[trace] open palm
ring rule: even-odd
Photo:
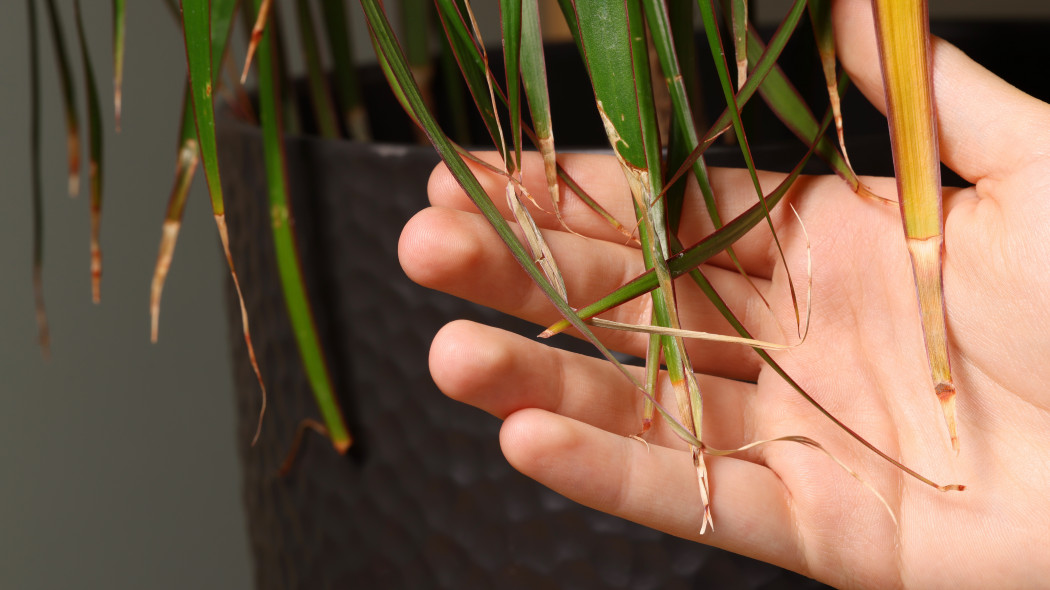
[[[833,426],[745,346],[692,341],[689,348],[705,400],[704,442],[716,448],[736,448],[757,440],[800,434],[817,440],[882,493],[900,520],[897,527],[874,495],[822,454],[792,443],[774,442],[734,456],[709,458],[715,529],[700,537],[702,510],[688,447],[658,421],[643,444],[627,437],[641,429],[642,398],[613,366],[474,323],[453,323],[438,334],[431,352],[431,372],[444,393],[505,419],[500,444],[515,468],[576,501],[658,529],[768,561],[841,587],[1013,587],[1042,585],[1050,575],[1050,400],[1050,366],[1045,360],[1050,333],[1050,107],[1015,90],[942,41],[933,50],[943,159],[974,186],[945,190],[945,290],[962,453],[952,454],[927,367],[908,257],[897,206],[856,196],[838,177],[803,177],[772,216],[785,252],[786,266],[762,224],[734,247],[754,286],[740,276],[723,253],[701,269],[756,338],[781,342],[798,341],[787,281],[788,269],[803,300],[807,295],[806,256],[811,251],[813,316],[806,342],[773,356],[818,402],[883,451],[941,484],[965,483],[964,492],[939,492],[899,472]],[[545,325],[559,315],[527,278],[443,167],[430,180],[432,207],[411,220],[402,237],[400,256],[406,272],[416,281]],[[589,303],[643,271],[640,251],[566,191],[561,206],[570,234],[552,214],[536,214],[565,276],[572,306]],[[874,104],[883,104],[868,2],[836,4],[836,22],[843,65]],[[620,220],[632,219],[629,190],[615,159],[599,156],[567,156],[561,161],[571,175]],[[688,278],[678,280],[678,298],[685,328],[733,334],[731,328]],[[746,171],[718,170],[711,173],[723,218],[730,219],[756,202]],[[643,356],[645,335],[598,331],[611,349]],[[607,314],[613,319],[639,324],[648,318],[644,297]],[[538,158],[525,163],[526,183],[545,209],[542,167]],[[682,240],[690,244],[713,229],[699,216],[683,221]],[[897,192],[893,179],[864,179],[875,193],[892,198]],[[503,180],[490,174],[482,180],[495,202],[502,202]],[[686,211],[703,209],[691,188]],[[761,177],[767,193],[781,175]],[[789,209],[793,204],[810,239]]]

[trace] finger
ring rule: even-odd
[[[568,228],[581,235],[611,242],[636,245],[562,183],[558,218],[548,194],[540,156],[532,151],[523,155],[523,183],[541,209],[532,211],[536,222],[541,228],[558,229]],[[635,230],[633,199],[619,164],[612,156],[591,154],[563,154],[558,157],[561,165],[579,185],[629,232]],[[727,223],[757,203],[759,198],[748,172],[744,170],[712,168],[708,171],[722,222]],[[749,275],[768,278],[777,256],[767,224],[763,222],[732,247],[744,269]],[[446,167],[439,164],[430,177],[428,192],[432,205],[474,212],[475,206]],[[686,246],[691,245],[716,230],[709,217],[694,179],[689,178],[684,210],[698,212],[684,217],[678,236]],[[506,219],[511,219],[504,194],[507,178],[471,162],[472,168],[489,196]],[[786,175],[780,173],[760,172],[759,179],[765,196],[777,188]],[[777,231],[794,222],[794,216],[785,208],[776,208],[770,214]],[[724,268],[735,268],[725,253],[712,258],[712,263]],[[500,162],[498,153],[482,153],[477,156],[495,166]],[[844,190],[840,180],[827,184],[827,190]]]
[[[488,306],[542,325],[549,325],[562,317],[521,268],[481,216],[449,209],[431,208],[416,215],[406,226],[399,244],[399,257],[406,274],[419,284]],[[567,284],[570,305],[577,307],[593,302],[639,274],[644,269],[639,251],[617,244],[592,240],[561,232],[547,232],[545,236],[559,263]],[[746,346],[733,346],[690,339],[687,345],[697,371],[736,379],[755,380],[761,360]],[[737,274],[716,268],[706,267],[703,271],[744,325],[754,326],[756,336],[761,337],[769,318],[753,287]],[[692,283],[686,279],[677,281],[680,318],[685,328],[727,334],[734,334],[723,317]],[[648,335],[623,331],[595,330],[609,348],[644,357]],[[648,296],[643,296],[603,314],[604,318],[631,324],[649,323]]]
[[[797,530],[793,522],[789,495],[774,472],[765,467],[729,457],[710,457],[706,459],[710,478],[714,529],[701,537],[699,533],[703,516],[696,475],[689,452],[656,446],[646,447],[634,441],[558,415],[530,408],[513,414],[505,422],[500,435],[502,449],[510,464],[524,474],[577,502],[674,535],[720,547],[797,571],[803,568]]]
[[[941,159],[969,182],[976,184],[980,179],[1017,170],[1045,153],[1050,141],[1050,107],[1014,87],[975,62],[946,41],[935,37],[931,41],[931,50]],[[852,79],[873,105],[885,113],[885,98],[870,0],[838,0],[834,6],[834,20],[840,60]]]
[[[644,396],[610,362],[557,349],[506,331],[466,321],[458,321],[445,326],[435,337],[430,354],[430,370],[437,386],[449,397],[474,406],[502,419],[524,408],[536,408],[562,415],[621,436],[637,434],[642,428]],[[718,448],[739,448],[748,442],[744,416],[756,389],[753,384],[702,375],[697,375],[703,397],[705,422],[702,437],[705,443]],[[645,439],[650,443],[682,449],[688,446],[657,416]],[[673,394],[665,378],[656,396],[665,407],[674,408]],[[643,379],[642,367],[628,367],[639,381]]]

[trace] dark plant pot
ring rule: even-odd
[[[235,299],[230,296],[230,335],[240,418],[237,438],[244,466],[244,491],[257,588],[286,588],[816,588],[818,583],[770,565],[672,537],[575,504],[513,471],[498,448],[498,420],[445,397],[434,387],[427,369],[428,346],[437,329],[452,319],[471,318],[534,336],[536,327],[410,283],[400,270],[395,249],[403,223],[426,205],[426,181],[438,158],[428,147],[293,138],[286,143],[296,226],[314,308],[342,405],[357,441],[347,457],[336,454],[326,440],[310,434],[289,477],[276,476],[301,419],[318,416],[284,309],[270,235],[260,134],[257,128],[228,116],[218,126],[234,259],[242,282],[259,362],[271,396],[259,444],[249,447],[259,408],[258,386],[246,358]],[[853,141],[853,159],[861,173],[887,173],[889,149],[883,138]],[[787,168],[806,150],[790,139],[781,147],[757,148],[756,160],[765,167]],[[885,120],[869,115],[854,90],[847,104],[849,130],[885,132]],[[394,99],[380,97],[372,107],[396,107]],[[814,92],[824,92],[820,80],[813,80]],[[398,134],[411,137],[406,125]]]

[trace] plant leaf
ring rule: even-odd
[[[211,28],[212,12],[216,10],[219,21],[226,14],[232,15],[237,0],[182,0],[182,15],[191,94],[201,157],[211,199],[214,217],[241,309],[242,329],[250,361],[260,386],[262,401],[258,426],[253,442],[258,439],[266,406],[266,390],[258,365],[251,340],[248,316],[229,246],[229,239],[218,163],[213,98],[213,65],[212,61],[213,35],[224,35],[230,28]]]
[[[166,279],[172,263],[184,212],[188,193],[200,161],[200,151],[198,145],[195,121],[188,81],[184,92],[182,121],[176,161],[176,172],[162,228],[162,234],[151,286],[150,304],[151,326],[151,342],[157,342],[159,333],[159,320],[162,295]]]
[[[114,108],[116,129],[119,133],[122,111],[122,89],[126,34],[125,9],[125,0],[112,0],[113,24],[113,59],[114,81]]]
[[[288,191],[278,87],[279,81],[276,70],[270,30],[266,30],[260,39],[257,52],[259,88],[259,107],[262,130],[272,231],[278,268],[285,302],[304,368],[333,446],[340,453],[345,453],[353,442],[343,418],[316,330],[314,318],[310,307],[295,241],[294,224]]]
[[[427,111],[384,12],[378,0],[361,0],[373,41],[382,62],[386,64],[385,72],[392,87],[397,87],[396,92],[403,97],[412,118],[422,127],[451,172],[524,270],[569,323],[578,329],[582,335],[596,346],[606,359],[610,360],[631,383],[640,389],[638,382],[615,356],[603,346],[556,291],[533,262],[525,248],[458,153],[456,147],[441,130],[431,114]]]
[[[488,66],[483,52],[468,29],[465,18],[456,0],[436,0],[438,14],[454,55],[460,67],[464,79],[476,105],[486,129],[505,162],[508,158],[501,139],[500,127],[490,93]],[[417,114],[411,105],[402,100],[402,104],[413,119]],[[403,92],[402,87],[392,82],[391,86],[398,95]],[[384,51],[377,47],[377,57]],[[382,63],[387,57],[380,57]],[[388,72],[390,76],[394,76],[393,72]]]
[[[929,52],[930,37],[926,2],[922,0],[896,1],[874,0],[876,27],[886,95],[887,109],[901,212],[918,295],[920,316],[928,360],[935,392],[940,402],[953,449],[958,453],[959,447],[956,422],[955,397],[956,391],[952,379],[947,341],[942,272],[943,230],[939,148],[934,109],[932,71]]]
[[[35,0],[27,0],[28,31],[29,35],[30,85],[30,153],[33,243],[32,266],[32,278],[39,347],[45,359],[50,358],[50,336],[43,289],[43,263],[44,259],[43,240],[44,219],[42,189],[42,175],[40,86],[39,43],[38,25]]]
[[[70,196],[76,196],[79,192],[80,161],[79,118],[76,102],[76,95],[71,72],[70,61],[65,43],[66,38],[62,25],[60,16],[55,6],[54,0],[46,0],[45,4],[47,8],[48,16],[62,96],[65,119],[67,130],[67,143],[69,178],[68,184]]]
[[[102,258],[100,244],[101,209],[102,203],[103,163],[101,111],[93,67],[85,36],[79,0],[74,0],[75,17],[85,79],[85,93],[87,97],[88,115],[89,177],[91,219],[90,262],[93,303],[99,303],[102,268]]]

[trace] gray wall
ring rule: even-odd
[[[148,344],[147,293],[171,176],[184,61],[176,28],[161,2],[130,2],[123,133],[114,135],[109,83],[102,84],[106,123],[106,195],[102,245],[105,258],[102,305],[90,303],[87,198],[66,198],[61,112],[49,41],[43,36],[46,251],[45,287],[52,331],[53,359],[45,362],[36,346],[30,273],[30,214],[27,142],[28,71],[25,59],[10,59],[0,75],[0,175],[3,189],[0,207],[0,501],[0,588],[244,588],[251,582],[234,449],[233,408],[221,302],[224,271],[203,183],[199,179],[191,194],[183,234],[165,295],[160,344]],[[932,1],[934,15],[1050,15],[1050,4],[1041,0]],[[108,4],[91,0],[87,27],[100,81],[110,80]],[[9,2],[0,25],[0,55],[23,56],[27,48],[24,2]],[[766,17],[782,12],[785,0],[762,0],[759,13]],[[72,33],[72,15],[67,9],[65,26]]]
[[[49,36],[42,36],[46,242],[45,288],[53,343],[52,360],[44,361],[37,346],[31,286],[28,133],[28,42],[24,2],[6,2],[0,25],[0,55],[11,56],[0,74],[0,174],[3,189],[0,210],[0,504],[0,588],[243,588],[251,584],[234,442],[233,404],[222,311],[223,267],[206,192],[199,180],[190,195],[185,226],[164,300],[160,343],[148,343],[148,293],[172,173],[185,58],[176,26],[161,2],[130,2],[123,132],[113,133],[108,2],[87,1],[86,25],[104,102],[106,171],[102,245],[104,265],[101,305],[91,304],[88,265],[89,222],[87,194],[73,200],[66,195],[63,123]],[[72,2],[60,1],[67,32],[73,33]]]

